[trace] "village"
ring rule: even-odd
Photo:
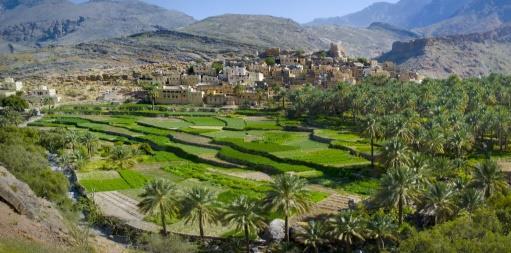
[[[375,60],[357,59],[349,58],[341,44],[332,43],[329,50],[310,53],[298,51],[285,51],[278,48],[270,48],[260,53],[221,61],[184,63],[184,62],[148,64],[132,68],[121,68],[99,71],[86,75],[82,73],[75,75],[40,78],[28,80],[29,85],[24,87],[23,83],[8,77],[0,84],[0,98],[20,94],[34,107],[63,102],[102,102],[115,103],[148,101],[148,87],[152,87],[155,104],[221,107],[262,107],[283,88],[289,90],[300,89],[307,84],[324,88],[333,87],[341,83],[356,85],[365,78],[373,76],[393,78],[403,81],[421,82],[424,77],[416,73],[399,69],[391,62],[379,63]],[[72,92],[64,91],[65,87],[72,88]]]

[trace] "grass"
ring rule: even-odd
[[[285,158],[317,164],[326,166],[341,167],[354,165],[369,164],[369,161],[363,158],[351,155],[348,151],[339,150],[335,149],[320,149],[318,150],[299,150],[289,151],[274,153],[277,157]]]
[[[214,117],[183,117],[183,121],[184,120],[193,124],[193,125],[200,126],[214,126],[223,127],[227,125],[222,121]]]
[[[215,140],[221,143],[223,143],[232,144],[241,148],[244,149],[263,152],[268,152],[268,153],[272,152],[285,151],[290,151],[298,149],[297,147],[290,146],[286,145],[282,145],[274,143],[270,143],[259,141],[255,141],[247,142],[243,139],[237,138],[219,138]]]
[[[115,171],[97,171],[86,173],[78,173],[79,183],[89,192],[99,192],[114,191],[130,189],[143,187],[147,181],[146,177],[139,173],[135,171],[128,170],[124,170],[119,172]]]
[[[224,147],[219,151],[219,156],[224,158],[228,160],[238,161],[247,165],[250,167],[252,166],[267,173],[274,174],[278,173],[293,172],[304,172],[315,171],[314,169],[306,166],[287,164],[289,163],[281,163],[262,156],[252,154],[244,153],[229,147]],[[318,175],[312,173],[309,175]]]
[[[83,249],[81,250],[77,248],[70,249],[58,248],[50,244],[44,244],[40,242],[26,240],[19,237],[15,238],[0,238],[0,253],[27,253],[31,252],[38,253],[53,253],[76,252],[87,252]]]
[[[217,117],[218,119],[222,121],[226,124],[226,128],[237,130],[241,130],[245,129],[246,125],[246,123],[244,119],[237,117],[230,116],[228,117]]]
[[[176,118],[142,118],[137,121],[137,122],[143,124],[156,127],[158,128],[169,129],[177,129],[186,128],[192,125],[192,123]]]
[[[264,117],[252,117],[246,119],[246,129],[251,130],[280,130],[283,128],[279,126],[278,126],[276,121],[275,120]]]

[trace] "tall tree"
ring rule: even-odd
[[[200,236],[203,242],[205,236],[204,227],[208,224],[215,223],[219,221],[219,210],[216,204],[216,196],[213,192],[206,188],[199,187],[195,187],[190,190],[186,192],[182,201],[183,205],[182,213],[185,218],[185,223],[198,224],[199,228]]]
[[[98,138],[91,133],[92,132],[87,132],[86,134],[82,136],[81,140],[84,146],[86,147],[89,158],[91,158],[93,154],[96,147],[97,141],[98,143]]]
[[[383,132],[380,124],[377,122],[376,117],[372,115],[368,117],[366,128],[364,130],[364,135],[369,137],[370,139],[371,151],[371,167],[374,168],[375,166],[375,159],[374,150],[375,142],[383,137]]]
[[[496,162],[492,160],[486,160],[481,163],[477,165],[474,174],[472,185],[476,187],[481,190],[486,198],[491,197],[494,193],[503,191],[508,188],[507,182],[505,181],[503,172]]]
[[[380,252],[385,251],[385,240],[397,241],[395,234],[396,228],[397,226],[392,222],[392,218],[388,215],[383,212],[383,210],[380,210],[374,214],[373,214],[367,225],[369,237],[377,241],[377,247]]]
[[[143,88],[145,90],[150,101],[152,106],[152,110],[156,109],[155,108],[155,102],[158,95],[158,92],[160,85],[159,83],[151,82],[152,83],[145,84]]]
[[[453,215],[455,211],[455,205],[453,201],[454,192],[453,192],[452,188],[445,183],[441,182],[437,182],[430,185],[424,194],[421,198],[422,201],[421,206],[421,212],[425,215],[434,217],[434,223],[435,225],[443,221]]]
[[[407,146],[402,142],[398,139],[394,138],[387,143],[384,147],[381,157],[380,157],[385,165],[389,168],[393,169],[401,167],[405,165],[408,161],[410,153]]]
[[[160,215],[161,221],[163,228],[163,234],[167,235],[166,218],[166,214],[175,214],[178,209],[178,202],[175,196],[175,186],[168,181],[160,179],[160,180],[151,181],[144,187],[144,191],[140,195],[142,201],[137,205],[143,213],[153,215]]]
[[[400,168],[390,169],[387,173],[381,180],[380,188],[376,196],[376,201],[382,205],[388,207],[398,208],[398,215],[399,225],[403,224],[404,208],[412,203],[416,196],[417,184],[416,174],[412,170],[407,167],[398,167]]]
[[[259,213],[257,202],[249,199],[245,196],[242,195],[237,197],[234,201],[227,206],[225,210],[224,219],[228,222],[236,225],[236,230],[245,232],[244,234],[246,245],[246,252],[250,253],[250,234],[256,232],[258,228],[264,226],[264,219]]]
[[[306,181],[294,175],[288,174],[283,174],[276,177],[269,187],[271,188],[268,192],[264,200],[264,204],[269,207],[274,211],[280,211],[284,214],[285,222],[285,240],[289,243],[289,217],[294,214],[300,214],[306,212],[309,208],[311,204],[308,192],[305,189]]]

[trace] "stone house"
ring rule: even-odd
[[[201,106],[205,103],[203,101],[204,93],[203,91],[199,91],[195,89],[190,86],[185,86],[182,85],[178,86],[164,86],[160,89],[158,91],[155,102],[159,104],[171,104],[188,105],[192,105]]]

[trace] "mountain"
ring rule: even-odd
[[[75,4],[66,0],[0,0],[1,13],[0,18],[0,37],[6,41],[28,46],[51,44],[71,44],[107,38],[120,37],[142,32],[153,31],[160,29],[174,29],[194,22],[193,18],[180,12],[168,10],[136,0],[93,0],[80,4]]]
[[[364,28],[341,26],[318,26],[308,27],[309,31],[322,40],[328,43],[331,42],[340,42],[350,56],[357,56],[369,58],[374,58],[392,49],[392,44],[396,41],[409,41],[420,37],[418,34],[383,23],[373,23],[369,27]]]
[[[507,0],[401,0],[395,4],[389,3],[376,3],[358,12],[341,17],[317,19],[307,25],[321,25],[326,24],[346,26],[366,26],[374,22],[384,22],[396,26],[411,29],[422,34],[426,37],[430,37],[491,31],[511,21],[511,1]]]
[[[211,17],[185,27],[179,30],[188,33],[207,36],[213,38],[217,38],[226,39],[259,46],[264,48],[275,47],[280,47],[284,49],[295,49],[314,50],[327,47],[324,43],[299,24],[289,19],[273,17],[274,16],[252,15],[241,15],[230,14],[226,15]]]
[[[465,77],[483,75],[487,75],[491,73],[507,73],[511,72],[511,63],[508,59],[511,57],[511,26],[505,26],[489,32],[464,35],[459,35],[436,38],[429,38],[419,39],[409,42],[398,42],[394,43],[392,50],[379,58],[380,61],[391,61],[396,63],[402,68],[414,70],[431,77],[446,77],[452,74],[456,74]]]
[[[36,76],[52,74],[73,73],[79,73],[91,68],[98,70],[124,67],[128,68],[138,65],[150,63],[165,63],[179,61],[209,61],[222,59],[226,56],[252,54],[261,48],[229,40],[212,38],[173,31],[160,30],[155,32],[147,32],[124,37],[86,42],[73,45],[59,45],[40,48],[30,51],[3,55],[0,59],[0,72],[5,75],[20,78],[28,76]]]
[[[411,28],[409,21],[411,19],[416,15],[421,12],[422,9],[429,4],[433,0],[402,0],[394,4],[383,2],[378,2],[373,4],[358,12],[340,17],[322,18],[314,20],[306,25],[318,26],[319,25],[338,25],[345,26],[366,27],[375,22],[381,22],[390,24],[396,26],[407,28]],[[457,0],[462,1],[464,0]]]
[[[454,15],[450,17],[432,25],[418,29],[418,31],[428,36],[440,36],[458,34],[474,33],[479,32],[484,32],[496,29],[511,22],[511,1],[507,0],[472,0],[458,9]]]

